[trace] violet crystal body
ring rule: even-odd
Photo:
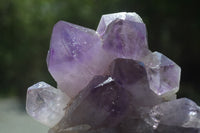
[[[57,83],[57,89],[43,82],[40,82],[30,87],[27,92],[27,100],[26,107],[28,114],[38,121],[50,127],[49,133],[200,133],[200,107],[192,101],[186,98],[176,99],[176,94],[179,89],[180,76],[181,70],[179,66],[171,60],[159,52],[151,52],[148,47],[146,27],[140,16],[135,13],[120,12],[111,14],[103,15],[96,31],[66,22],[60,21],[54,26],[49,50],[47,59],[47,63],[49,71]]]

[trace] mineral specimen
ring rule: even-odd
[[[171,60],[159,52],[152,52],[148,49],[146,28],[140,16],[135,13],[130,13],[122,12],[111,14],[103,15],[96,31],[66,22],[60,21],[55,25],[53,30],[50,47],[48,54],[47,61],[49,71],[57,83],[57,89],[43,82],[40,82],[28,88],[27,95],[27,101],[26,108],[29,115],[40,122],[50,127],[49,133],[200,133],[200,107],[192,101],[186,98],[176,99],[176,94],[179,89],[180,76],[181,68]]]

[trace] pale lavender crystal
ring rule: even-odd
[[[76,25],[63,21],[59,21],[54,27],[51,40],[50,48],[48,54],[47,62],[49,71],[56,81],[58,85],[58,88],[62,89],[68,96],[73,97],[82,89],[87,85],[94,75],[102,74],[104,72],[104,68],[106,68],[110,62],[106,54],[102,49],[102,43],[97,33],[93,30]]]
[[[36,120],[48,126],[48,127],[52,127],[59,122],[64,115],[64,109],[67,105],[70,99],[70,98],[58,89],[56,89],[53,87],[44,82],[40,82],[28,88],[27,95],[26,107],[27,113],[31,116]]]
[[[142,21],[142,20],[137,14],[133,13],[118,13],[114,14],[111,14],[102,16],[97,31],[101,36],[103,41],[103,49],[119,58],[129,58],[138,60],[142,57],[146,56],[150,51],[151,50],[148,50],[147,40],[146,29],[145,25]]]
[[[149,117],[150,118],[146,117],[146,121],[155,128],[157,128],[160,124],[162,125],[173,126],[189,128],[200,128],[200,107],[198,106],[192,101],[186,98],[183,98],[179,99],[162,103],[155,106],[149,111]]]
[[[106,31],[108,25],[112,22],[117,19],[126,20],[128,20],[134,22],[143,23],[142,19],[137,13],[133,12],[118,12],[120,13],[116,13],[103,15],[102,16],[100,20],[99,24],[97,28],[97,32],[101,35],[105,33],[104,32]]]
[[[181,70],[179,66],[171,60],[162,54],[158,52],[155,52],[151,53],[142,59],[145,65],[147,70],[150,87],[156,94],[165,97],[167,97],[174,94],[178,91],[179,87],[180,78]]]

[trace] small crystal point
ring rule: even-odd
[[[180,98],[182,99],[178,99],[171,101],[162,103],[157,105],[152,108],[149,114],[150,114],[150,119],[149,123],[153,124],[153,125],[155,124],[160,125],[158,124],[170,126],[175,126],[187,128],[200,128],[200,107],[198,106],[192,101],[186,98]]]
[[[107,26],[105,34],[102,34],[103,44],[103,48],[108,52],[114,55],[119,58],[129,58],[137,60],[145,56],[149,53],[147,42],[146,32],[146,28],[144,24],[142,23],[133,22],[128,20],[116,19]]]
[[[156,94],[161,96],[165,98],[165,97],[169,97],[169,96],[174,94],[179,90],[179,86],[180,80],[181,69],[178,65],[168,58],[162,54],[158,52],[153,52],[142,59],[147,69],[148,78],[150,85],[150,87]]]
[[[36,120],[49,127],[53,127],[55,124],[59,122],[64,115],[64,110],[63,110],[67,105],[70,99],[70,98],[58,89],[56,89],[53,87],[44,82],[40,82],[28,88],[27,94],[26,109],[28,114]]]
[[[131,59],[123,59],[119,58],[114,60],[110,67],[110,70],[112,78],[119,84],[130,92],[131,92],[132,96],[132,99],[134,99],[135,106],[151,106],[157,104],[161,102],[161,99],[150,89],[148,80],[147,75],[144,64],[142,62],[133,60]],[[143,98],[144,95],[147,100],[144,100],[144,96]]]
[[[91,129],[95,129],[98,127],[104,127],[111,128],[117,126],[126,114],[128,110],[130,103],[130,98],[131,96],[128,91],[125,90],[114,82],[111,77],[103,76],[98,76],[93,78],[93,79],[84,90],[81,91],[66,110],[65,117],[64,115],[63,119],[51,130],[57,133],[59,129],[63,130],[73,126],[74,125],[79,125],[86,124],[91,126]]]
[[[101,40],[98,34],[93,30],[76,25],[63,21],[59,21],[54,27],[51,40],[50,48],[48,54],[47,62],[49,71],[56,81],[59,89],[61,89],[71,97],[73,97],[77,95],[81,89],[83,89],[87,85],[94,75],[102,74],[105,70],[103,69],[110,63],[109,58],[103,50],[102,47]]]

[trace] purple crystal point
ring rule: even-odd
[[[142,19],[137,13],[133,12],[119,12],[121,13],[117,13],[102,15],[102,16],[98,26],[97,31],[100,35],[104,34],[104,33],[106,30],[108,25],[112,22],[117,19],[128,20],[134,22],[143,23]]]
[[[58,85],[58,88],[62,89],[65,92],[71,97],[73,97],[82,89],[87,85],[94,75],[101,74],[103,73],[105,67],[109,61],[104,56],[104,52],[101,47],[102,46],[101,41],[99,37],[95,31],[90,29],[79,26],[63,21],[59,21],[54,27],[51,40],[50,48],[48,54],[47,62],[49,71],[56,81]]]
[[[111,128],[117,126],[126,114],[128,110],[131,96],[129,92],[124,89],[117,84],[115,82],[111,77],[103,76],[96,76],[89,84],[85,89],[81,91],[77,97],[75,97],[75,98],[68,108],[66,108],[66,114],[57,126],[53,130],[61,129],[65,129],[70,127],[74,125],[81,125],[85,124],[90,125],[91,129],[95,129],[98,127],[104,127]]]
[[[181,71],[180,67],[171,60],[162,54],[158,52],[154,52],[150,54],[143,59],[141,60],[143,61],[147,68],[148,78],[150,84],[150,88],[158,95],[160,95],[164,97],[175,94],[178,91],[179,87],[180,77]]]
[[[110,68],[111,75],[114,80],[119,84],[126,89],[132,94],[132,99],[133,97],[135,106],[151,106],[161,102],[161,98],[160,100],[149,87],[149,83],[148,80],[147,75],[144,64],[141,62],[129,59],[115,59],[112,64]],[[143,100],[143,96],[145,95],[145,96],[147,100]]]
[[[97,31],[101,36],[103,41],[103,48],[110,53],[116,57],[121,58],[129,58],[133,59],[138,60],[142,57],[146,56],[149,52],[147,42],[146,28],[144,22],[143,24],[142,20],[137,14],[133,13],[120,13],[118,14],[111,14],[103,16],[102,17],[99,25]]]
[[[144,56],[147,55],[149,50],[148,49],[146,37],[146,32],[145,25],[142,23],[138,23],[125,20],[118,19],[114,21],[107,27],[106,32],[106,33],[102,35],[103,41],[103,48],[108,51],[117,56],[118,57],[126,57],[134,59],[139,59]]]

